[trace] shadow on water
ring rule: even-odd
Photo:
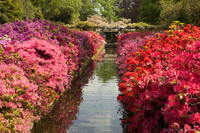
[[[121,123],[120,119],[122,116],[120,109],[122,110],[120,104],[117,100],[117,97],[119,93],[118,88],[118,81],[116,69],[115,61],[104,62],[94,62],[89,65],[86,71],[82,75],[78,77],[77,81],[73,84],[72,89],[64,94],[56,104],[53,110],[45,117],[38,122],[34,127],[31,132],[34,133],[95,133],[122,133],[122,128],[120,124]]]

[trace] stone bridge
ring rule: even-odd
[[[105,38],[107,43],[106,42],[105,49],[106,54],[116,54],[116,48],[117,48],[116,44],[117,40],[117,36],[118,32],[116,31],[105,31],[103,34]]]
[[[118,31],[105,31],[104,30],[103,35],[106,40],[105,49],[105,54],[103,60],[115,60],[116,58],[116,51],[117,47],[116,43],[117,41],[117,37]]]

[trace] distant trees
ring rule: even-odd
[[[108,22],[109,21],[114,21],[118,20],[121,16],[121,12],[123,9],[119,6],[122,0],[0,0],[0,23],[6,23],[4,22],[14,21],[18,19],[21,20],[25,18],[42,18],[55,21],[58,21],[70,24],[70,23],[74,23],[80,20],[84,21],[87,20],[88,16],[97,14],[102,16],[106,18]]]
[[[197,25],[200,18],[200,0],[189,0],[191,1],[185,0],[0,0],[0,24],[8,22],[18,20],[16,19],[23,20],[24,18],[28,18],[32,19],[35,18],[44,19],[62,22],[68,24],[72,24],[78,22],[79,20],[83,21],[87,20],[88,17],[92,15],[99,15],[106,18],[106,22],[112,23],[113,21],[117,21],[123,18],[131,19],[132,22],[144,22],[152,24],[161,24],[168,25],[174,20],[178,20],[182,22],[193,24]]]
[[[188,23],[196,25],[198,25],[198,23],[200,19],[200,1],[198,0],[142,0],[141,6],[137,9],[139,9],[139,21],[147,22],[148,23],[156,24],[168,25],[175,20],[183,22],[187,24]]]
[[[66,23],[73,23],[73,21],[77,21],[77,20],[79,17],[79,13],[81,9],[82,3],[82,1],[80,0],[32,0],[33,4],[37,7],[38,7],[42,10],[42,14],[43,14],[45,19],[53,20],[56,21],[60,21]]]
[[[83,5],[82,6],[80,13],[80,18],[79,16],[80,20],[85,21],[86,21],[88,16],[97,14],[97,10],[96,12],[94,4],[95,3],[91,2],[91,0],[82,0]]]
[[[21,20],[25,18],[31,18],[29,19],[38,18],[42,18],[50,20],[59,21],[61,21],[67,23],[71,23],[78,20],[80,15],[79,14],[80,10],[81,11],[82,4],[82,0],[0,0],[0,23],[5,23],[10,21],[14,21],[18,19]]]
[[[165,0],[161,0],[161,6],[160,19],[161,23],[168,25],[168,24],[174,20],[177,20],[186,23],[195,24],[193,25],[198,25],[198,23],[200,20],[200,1],[198,0]]]
[[[122,5],[121,5],[124,10],[123,9],[122,16],[125,18],[130,18],[132,22],[134,22],[138,21],[138,16],[139,12],[138,8],[141,6],[142,0],[123,0],[122,3]]]
[[[94,0],[93,3],[94,1],[95,9],[96,9],[98,14],[106,18],[109,23],[111,23],[111,21],[115,21],[119,20],[119,19],[121,16],[121,12],[123,9],[118,6],[121,4],[122,0]]]
[[[21,6],[20,4],[20,0],[1,0],[0,3],[0,23],[4,23],[9,21],[13,21],[19,18],[20,20],[21,18],[22,10],[20,6]]]
[[[22,19],[27,18],[33,19],[34,18],[38,18],[42,19],[43,18],[43,14],[42,13],[41,8],[34,5],[31,0],[20,0],[20,7],[22,11],[21,15]]]
[[[39,7],[34,6],[31,0],[0,0],[0,23],[5,23],[11,21],[11,22],[17,20],[21,20],[25,18],[31,18],[29,19],[38,18],[43,18],[43,15]]]
[[[160,1],[158,0],[142,0],[141,6],[138,8],[139,12],[138,19],[139,17],[139,21],[143,22],[147,22],[148,23],[154,24],[159,21],[160,9],[161,9],[160,6]]]

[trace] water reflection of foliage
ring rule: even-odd
[[[66,92],[65,92],[56,104],[52,111],[46,116],[39,121],[38,122],[33,128],[31,132],[34,133],[44,132],[59,133],[66,133],[67,128],[70,128],[68,127],[74,123],[71,121],[76,119],[76,115],[78,112],[78,107],[80,104],[82,100],[82,87],[87,84],[89,79],[92,75],[94,73],[94,69],[96,64],[92,61],[93,62],[90,62],[81,75],[77,77],[77,78],[72,85],[72,89]]]
[[[99,77],[99,80],[103,82],[104,83],[105,83],[110,80],[114,78],[112,77],[117,77],[116,66],[115,61],[107,61],[105,62],[98,62],[97,64],[96,71],[95,71],[97,76]]]

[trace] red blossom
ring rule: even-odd
[[[188,24],[182,31],[178,29],[172,29],[153,38],[145,40],[143,46],[137,51],[124,50],[125,55],[119,54],[118,58],[125,59],[117,62],[122,64],[126,63],[125,71],[121,81],[120,90],[122,92],[123,96],[121,100],[125,107],[128,113],[127,123],[129,132],[154,132],[155,126],[158,132],[162,132],[163,126],[169,129],[175,130],[179,128],[179,131],[187,130],[191,132],[199,128],[199,116],[197,112],[199,112],[198,105],[199,105],[200,87],[200,62],[199,58],[200,32],[199,28],[195,26],[190,30],[191,25]],[[123,49],[127,46],[126,41],[122,43],[120,48]],[[135,45],[137,48],[137,42]],[[120,69],[124,67],[119,67]]]

